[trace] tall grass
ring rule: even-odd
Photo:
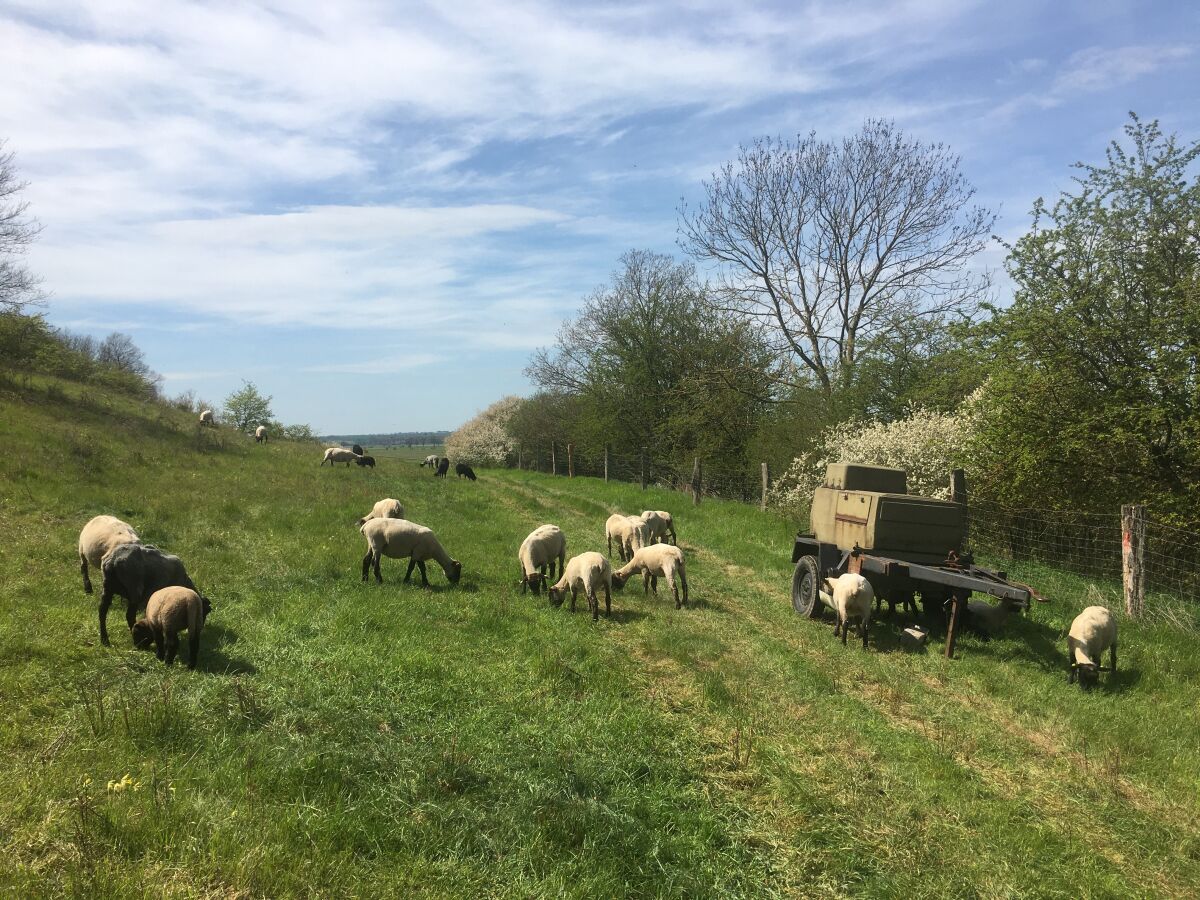
[[[1200,705],[1194,610],[1122,626],[1121,671],[1089,695],[1067,688],[1062,632],[1075,612],[1108,589],[1046,568],[1011,568],[1052,598],[998,640],[962,639],[957,660],[898,653],[895,622],[878,627],[871,652],[841,648],[827,623],[796,619],[787,600],[792,522],[736,504],[691,502],[672,492],[517,472],[481,471],[479,482],[435,478],[413,460],[377,456],[377,469],[320,468],[321,449],[197,429],[191,417],[50,383],[1,388],[0,541],[0,889],[6,894],[377,896],[406,892],[439,896],[1187,896],[1200,881],[1196,723]],[[130,520],[144,538],[180,554],[214,606],[194,674],[133,650],[118,627],[111,650],[98,644],[94,598],[83,595],[74,545],[83,522],[102,511]],[[650,507],[673,512],[687,557],[694,604],[683,611],[630,585],[598,624],[519,591],[516,545],[536,525],[552,520],[567,532],[570,553],[602,548],[605,516]],[[454,587],[431,565],[431,589],[402,584],[403,562],[384,560],[384,585],[359,581],[363,542],[352,522],[384,496],[395,496],[465,564],[462,581]]]

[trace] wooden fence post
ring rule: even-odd
[[[702,481],[701,462],[699,457],[695,457],[692,478],[692,485],[693,501],[697,506],[701,501],[701,491]]]
[[[573,452],[574,444],[569,442],[567,445],[568,467],[568,477],[573,479],[574,475]]]
[[[521,448],[518,448],[517,455],[517,466],[518,470],[523,470],[523,457]]]
[[[645,492],[647,485],[646,458],[646,448],[642,446],[640,454],[640,481],[641,489]]]
[[[551,474],[556,476],[557,472],[556,456],[557,446],[556,442],[552,442],[551,449]]]
[[[769,474],[768,463],[764,460],[761,465],[761,498],[760,507],[761,511],[766,511],[768,500]]]
[[[1127,616],[1135,618],[1140,616],[1144,607],[1145,581],[1144,553],[1146,526],[1144,505],[1138,504],[1122,505],[1121,521],[1122,525],[1122,558],[1124,597]]]
[[[609,481],[609,466],[610,444],[605,442],[604,449],[604,479],[606,483]]]
[[[968,498],[965,471],[960,468],[952,469],[950,483],[950,500],[960,506],[963,529],[962,545],[957,550],[964,551],[969,545],[969,535]]]

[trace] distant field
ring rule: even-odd
[[[378,460],[383,459],[390,459],[398,461],[419,463],[430,455],[443,455],[444,447],[440,445],[396,446],[384,448],[364,448]]]
[[[691,501],[670,491],[509,471],[481,471],[478,482],[436,478],[415,463],[436,448],[376,452],[377,469],[318,467],[320,446],[253,442],[223,429],[199,431],[190,416],[60,384],[22,391],[0,384],[0,572],[0,892],[5,896],[688,896],[1101,897],[1194,896],[1200,881],[1200,630],[1195,609],[1179,605],[1122,629],[1120,672],[1088,696],[1066,685],[1064,626],[1084,604],[1113,599],[1105,587],[1044,568],[1008,566],[1053,599],[991,643],[965,635],[956,660],[897,653],[897,623],[881,623],[869,652],[835,642],[830,623],[799,620],[788,605],[792,522],[739,504]],[[120,600],[109,615],[114,647],[98,646],[95,598],[83,595],[75,546],[81,524],[102,511],[129,520],[144,538],[181,555],[215,608],[203,635],[200,671],[169,669],[128,645]],[[630,584],[600,623],[519,591],[516,545],[536,525],[552,520],[566,531],[571,553],[602,548],[605,516],[650,507],[673,512],[686,555],[694,605],[682,611]],[[384,559],[382,585],[359,580],[364,544],[353,522],[383,496],[400,498],[410,518],[431,526],[465,570],[457,587],[430,563],[431,589],[401,584],[404,562]]]

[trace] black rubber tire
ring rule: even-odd
[[[796,614],[810,618],[816,618],[820,613],[822,604],[819,597],[820,581],[818,558],[811,556],[802,556],[794,569],[792,584],[792,604]]]

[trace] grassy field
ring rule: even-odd
[[[1035,897],[1195,896],[1200,880],[1200,630],[1194,610],[1162,601],[1143,623],[1121,622],[1121,673],[1088,695],[1066,686],[1063,632],[1072,615],[1108,590],[1048,569],[1008,567],[1052,598],[997,641],[963,637],[958,659],[896,653],[896,624],[880,625],[869,653],[834,641],[831,624],[797,619],[788,605],[792,522],[731,503],[692,504],[679,493],[513,472],[481,471],[479,482],[434,478],[411,460],[382,459],[375,470],[320,467],[319,446],[252,442],[224,431],[197,431],[190,415],[142,406],[55,382],[0,386],[0,573],[0,895],[137,896],[756,896]],[[130,648],[119,600],[110,615],[114,647],[99,646],[94,598],[83,595],[74,546],[82,524],[102,511],[127,519],[143,538],[181,555],[213,605],[196,673]],[[516,546],[534,526],[552,520],[566,531],[570,552],[603,548],[603,521],[611,510],[670,509],[687,557],[694,606],[682,611],[631,586],[615,595],[613,616],[598,623],[519,592]],[[465,570],[456,587],[431,563],[431,589],[400,583],[404,563],[384,560],[384,585],[359,581],[364,542],[352,522],[388,495],[435,531]]]

